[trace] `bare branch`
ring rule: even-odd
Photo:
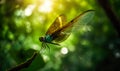
[[[8,70],[9,71],[18,71],[24,68],[25,68],[29,67],[32,62],[35,58],[37,56],[38,52],[34,52],[34,53],[31,58],[30,58],[26,61]]]

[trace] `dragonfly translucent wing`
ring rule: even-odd
[[[90,19],[91,21],[94,15],[94,10],[89,10],[87,11],[86,11],[81,14],[72,20],[67,24],[62,27],[57,33],[57,34],[55,35],[60,36],[53,40],[56,42],[61,42],[68,38],[71,33],[71,31],[72,33],[74,29],[75,33],[78,29],[79,30],[81,24],[86,24],[90,22]]]
[[[60,15],[60,16],[56,18],[52,25],[49,27],[47,32],[45,33],[48,34],[52,34],[53,33],[64,26],[66,23],[66,17],[64,15]]]
[[[93,19],[95,12],[94,10],[90,10],[86,11],[79,15],[74,19],[69,22],[69,24],[73,25],[73,27],[72,31],[74,32],[75,31],[79,31],[81,26],[82,25],[86,25]]]
[[[60,30],[62,31],[58,32],[57,32],[56,36],[57,34],[57,38],[54,39],[54,42],[61,42],[67,39],[71,33],[72,32],[72,28],[73,27],[69,26],[71,28],[65,28]]]
[[[95,11],[93,10],[88,10],[84,12],[76,17],[67,24],[62,28],[63,30],[64,31],[60,31],[63,33],[67,33],[69,32],[64,30],[65,29],[67,29],[71,28],[72,30],[72,32],[77,32],[81,27],[81,25],[87,25],[93,18]]]

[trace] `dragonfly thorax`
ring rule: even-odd
[[[52,38],[50,35],[46,35],[45,37],[41,37],[38,39],[42,42],[49,42],[47,43],[52,42],[53,39]]]

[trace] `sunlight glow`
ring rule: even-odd
[[[28,6],[24,11],[24,15],[26,16],[30,16],[32,14],[33,10],[35,7],[35,5],[28,5]]]
[[[51,0],[45,0],[41,6],[40,4],[38,11],[41,12],[48,12],[52,11],[52,4]]]
[[[68,53],[68,49],[65,47],[64,46],[61,50],[62,55],[63,54],[67,54]]]

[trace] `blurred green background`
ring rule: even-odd
[[[35,51],[39,51],[41,47],[41,43],[39,40],[39,36],[44,36],[47,30],[51,24],[52,24],[56,17],[57,17],[61,14],[65,14],[68,22],[74,18],[81,13],[85,11],[90,9],[95,10],[95,15],[93,19],[86,26],[82,26],[77,29],[80,29],[80,31],[75,33],[72,33],[68,39],[61,43],[60,42],[61,46],[51,45],[52,44],[49,45],[50,49],[46,48],[43,53],[38,55],[31,65],[27,68],[26,69],[22,69],[22,71],[98,71],[102,71],[106,70],[113,71],[109,68],[112,68],[114,71],[114,67],[119,66],[115,64],[119,62],[120,54],[119,43],[120,45],[120,40],[117,36],[117,34],[109,19],[107,17],[103,10],[99,5],[96,0],[0,0],[0,71],[4,71],[17,65],[25,61],[32,56],[32,55]],[[119,10],[120,4],[120,0],[109,0],[111,4],[113,9],[119,17],[120,14],[120,8]]]

